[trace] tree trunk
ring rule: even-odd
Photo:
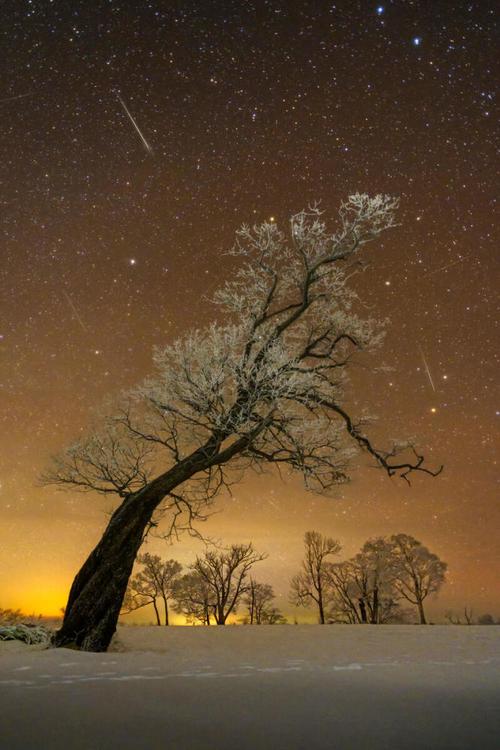
[[[247,446],[248,440],[244,435],[224,450],[219,451],[224,435],[210,437],[208,442],[136,493],[128,496],[115,511],[101,539],[76,576],[71,588],[62,626],[51,641],[55,647],[72,646],[88,651],[106,651],[114,633],[127,585],[135,559],[154,511],[167,495],[192,476],[215,463],[223,464]]]
[[[366,606],[365,602],[363,598],[360,598],[358,601],[361,617],[361,622],[365,624],[367,623],[367,617]]]
[[[165,618],[165,626],[169,626],[169,618],[168,601],[166,597],[164,595],[163,600],[164,600]]]
[[[420,624],[427,624],[424,611],[423,604],[422,600],[419,599],[418,604],[418,608],[420,619]]]
[[[135,497],[125,499],[114,513],[99,543],[91,553],[75,578],[71,588],[62,626],[54,635],[52,643],[55,647],[72,646],[85,650],[98,652],[106,650],[115,631],[122,602],[137,553],[142,543],[145,531],[154,508],[137,507]]]
[[[378,588],[379,587],[375,586],[373,592],[373,603],[372,624],[379,624],[379,605]]]
[[[157,622],[157,626],[161,626],[161,622],[159,613],[158,608],[156,604],[156,599],[152,599],[154,600],[152,601],[156,617]]]
[[[319,614],[320,624],[325,624],[325,617],[322,598],[321,595],[318,602]]]
[[[114,513],[99,543],[91,553],[75,578],[70,592],[62,626],[54,636],[52,642],[54,646],[73,646],[88,651],[106,651],[115,631],[120,609],[137,553],[142,543],[146,528],[151,518],[153,510],[146,507],[138,508],[132,497],[126,499]]]

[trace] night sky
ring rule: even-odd
[[[354,282],[370,314],[391,319],[382,359],[393,371],[371,374],[375,360],[361,360],[354,372],[350,405],[369,408],[381,418],[372,432],[379,444],[398,436],[414,436],[432,466],[446,464],[440,477],[415,476],[411,489],[362,461],[351,482],[328,499],[305,493],[299,481],[250,477],[216,505],[219,511],[202,530],[228,544],[250,540],[269,557],[255,577],[273,583],[286,612],[288,583],[300,562],[304,530],[316,529],[340,539],[347,558],[370,536],[403,531],[416,536],[449,563],[449,582],[429,611],[438,620],[449,606],[500,615],[498,535],[500,515],[494,488],[498,475],[495,458],[500,402],[495,388],[498,346],[495,303],[499,277],[494,259],[496,82],[493,2],[304,2],[95,0],[91,2],[7,0],[1,10],[0,157],[1,245],[0,290],[0,605],[53,613],[64,605],[70,581],[104,528],[110,500],[39,487],[36,480],[52,454],[82,434],[93,412],[102,410],[105,397],[139,382],[151,370],[151,349],[216,316],[205,298],[229,273],[224,253],[242,222],[287,221],[291,214],[318,200],[332,225],[341,199],[356,191],[400,195],[399,227],[365,249],[369,268]],[[147,548],[188,562],[200,548],[188,538],[172,548],[155,541]]]

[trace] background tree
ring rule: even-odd
[[[275,596],[272,585],[257,582],[250,576],[246,593],[243,598],[243,602],[246,606],[248,611],[248,620],[249,624],[261,624],[266,621],[266,617],[270,611],[270,603],[274,600]]]
[[[274,607],[268,607],[263,611],[260,624],[267,624],[271,625],[282,624],[287,624],[287,619],[278,608]]]
[[[393,584],[397,592],[408,601],[417,607],[421,624],[426,624],[423,602],[430,594],[438,592],[445,580],[447,564],[440,560],[438,556],[432,553],[422,544],[413,537],[405,534],[398,534],[389,538],[392,548]]]
[[[247,545],[233,545],[229,548],[221,551],[213,550],[206,551],[203,557],[197,557],[192,567],[194,572],[203,580],[211,594],[212,598],[215,602],[214,615],[217,625],[225,625],[227,618],[231,613],[236,611],[240,599],[249,589],[248,574],[254,564],[266,558],[266,555],[256,553],[251,542]]]
[[[344,561],[336,563],[327,563],[325,568],[326,590],[326,606],[328,622],[355,624],[362,622],[362,616],[358,604],[358,593],[353,574],[352,565],[351,561]]]
[[[341,547],[337,540],[323,536],[317,531],[308,531],[304,535],[305,557],[302,563],[302,571],[292,579],[291,588],[291,600],[295,605],[307,607],[312,601],[317,605],[320,624],[325,624],[325,609],[328,587],[327,558],[340,553]]]
[[[165,625],[169,626],[169,609],[168,602],[173,597],[174,587],[182,569],[182,564],[172,559],[163,561],[160,556],[146,553],[138,556],[137,561],[143,568],[129,582],[122,607],[122,615],[151,604],[155,612],[157,625],[161,625],[161,618],[157,603],[161,600],[163,604]]]
[[[400,597],[393,580],[393,547],[389,541],[382,537],[366,541],[361,550],[351,561],[350,569],[361,622],[373,624],[387,623],[397,618],[399,606],[396,600]]]
[[[464,607],[464,615],[465,621],[467,625],[471,625],[474,624],[473,613],[473,612],[472,608],[468,608],[469,607]]]
[[[232,254],[240,261],[231,278],[213,295],[225,322],[191,332],[154,353],[155,375],[128,393],[98,426],[56,459],[45,480],[63,487],[102,493],[120,498],[102,537],[73,580],[62,625],[53,640],[55,646],[73,645],[87,650],[104,651],[110,642],[136,556],[147,532],[161,517],[168,518],[167,532],[193,524],[220,490],[237,475],[232,470],[271,463],[302,474],[307,488],[323,492],[348,479],[348,466],[357,448],[366,451],[390,476],[399,475],[406,479],[414,472],[439,473],[425,467],[424,460],[412,446],[397,444],[385,450],[375,448],[364,430],[365,420],[352,415],[344,404],[349,368],[355,352],[377,349],[383,339],[383,325],[356,314],[357,300],[347,281],[360,267],[359,250],[395,224],[396,200],[387,196],[352,195],[341,205],[337,230],[329,233],[316,208],[292,216],[288,239],[273,222],[239,230]]]
[[[210,627],[211,622],[211,618],[214,614],[217,602],[212,590],[203,577],[199,575],[196,571],[190,571],[176,581],[173,592],[174,602],[174,608],[176,612],[185,616],[187,622],[192,623],[199,622]]]

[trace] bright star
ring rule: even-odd
[[[135,266],[137,262],[135,258],[131,258],[129,261],[129,264],[133,266],[134,264]]]
[[[414,37],[412,41],[414,46],[420,46],[422,39],[421,37]]]
[[[384,13],[385,9],[383,6],[378,6],[376,9],[377,16],[378,15],[382,15]]]

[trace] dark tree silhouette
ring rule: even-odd
[[[160,599],[163,603],[164,615],[164,625],[169,626],[169,600],[173,598],[174,587],[182,569],[182,564],[172,559],[163,561],[160,556],[147,553],[138,556],[136,561],[144,567],[129,582],[122,607],[122,615],[152,604],[156,617],[157,625],[161,625],[160,613],[157,604]]]
[[[223,551],[209,550],[201,557],[197,557],[192,569],[205,583],[215,603],[214,609],[214,615],[217,625],[225,625],[228,616],[235,611],[241,598],[249,589],[248,574],[254,564],[266,558],[266,555],[256,553],[251,543],[247,545],[234,545]]]
[[[298,606],[307,606],[312,600],[317,605],[320,624],[325,624],[325,609],[328,593],[328,558],[339,553],[342,548],[337,540],[322,536],[319,532],[309,531],[304,535],[305,554],[301,572],[292,578],[291,589],[291,602]]]
[[[359,250],[395,224],[397,201],[389,197],[354,194],[341,207],[337,231],[329,234],[316,209],[293,216],[288,240],[273,222],[239,230],[233,253],[240,261],[239,267],[214,295],[214,303],[222,307],[225,322],[192,332],[155,353],[155,375],[129,393],[89,435],[73,445],[56,461],[44,480],[63,487],[103,493],[120,498],[101,539],[73,580],[62,625],[52,641],[57,646],[72,645],[87,650],[104,651],[111,640],[136,555],[151,525],[168,516],[171,530],[200,518],[215,495],[232,479],[231,469],[272,463],[302,474],[308,489],[323,492],[348,479],[348,467],[355,448],[366,451],[390,476],[399,475],[406,479],[416,471],[434,475],[411,445],[396,445],[384,450],[374,447],[362,425],[344,404],[349,367],[356,351],[376,349],[383,337],[383,325],[356,315],[356,296],[347,281],[360,267]]]
[[[174,602],[174,608],[176,612],[185,616],[187,622],[192,623],[200,622],[204,625],[210,626],[211,622],[211,618],[214,614],[217,603],[215,596],[212,589],[200,575],[195,571],[190,571],[176,581],[173,592]]]
[[[247,606],[249,624],[261,624],[266,621],[270,610],[269,604],[274,600],[275,596],[272,585],[257,582],[251,577],[248,586],[247,591],[243,599],[243,603]]]

